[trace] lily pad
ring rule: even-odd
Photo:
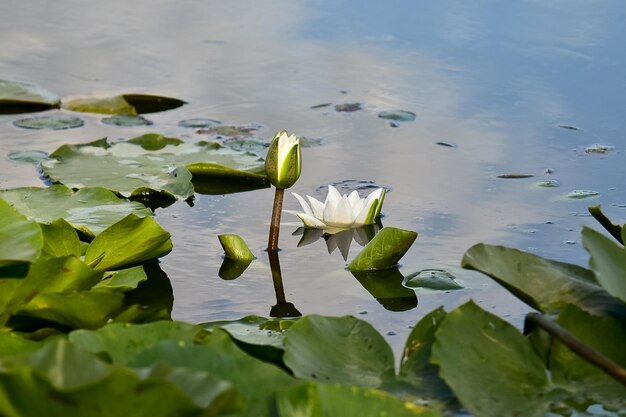
[[[364,388],[335,384],[320,384],[310,383],[286,389],[278,393],[277,399],[278,417],[333,417],[337,416],[346,417],[378,416],[409,417],[440,417],[440,414],[408,401],[404,401],[386,392],[370,388]]]
[[[399,122],[403,122],[414,121],[416,118],[416,114],[412,112],[403,110],[392,110],[390,111],[383,111],[378,114],[378,117],[383,119],[395,121]]]
[[[60,99],[55,95],[34,84],[23,82],[0,80],[0,114],[11,114],[33,112],[45,110],[53,108],[58,108],[60,104]]]
[[[119,292],[124,292],[131,291],[137,288],[140,283],[147,281],[148,278],[142,266],[137,266],[117,271],[111,271],[106,273],[101,281],[94,286],[94,288],[103,288]]]
[[[351,271],[380,270],[394,267],[409,249],[411,247],[417,236],[416,232],[390,227],[384,227],[378,233],[349,264],[348,267]]]
[[[232,259],[244,261],[251,261],[254,257],[254,256],[243,239],[239,236],[234,234],[222,234],[217,236],[220,243],[225,252],[225,256]]]
[[[572,191],[566,195],[567,198],[572,199],[584,199],[597,196],[600,194],[596,191],[590,190],[574,190]]]
[[[583,245],[590,255],[589,266],[594,272],[598,283],[612,295],[626,302],[626,249],[609,238],[602,234],[584,225],[582,235]]]
[[[102,271],[109,271],[137,264],[166,255],[172,250],[172,244],[169,233],[164,230],[153,218],[149,217],[140,218],[133,214],[130,214],[124,218],[103,231],[90,243],[85,254],[85,262]]]
[[[223,145],[229,148],[239,151],[250,152],[258,154],[266,153],[269,143],[262,138],[254,136],[250,136],[248,137],[237,137],[231,138],[224,140]]]
[[[194,118],[190,119],[181,120],[178,124],[179,126],[189,128],[207,128],[216,126],[221,125],[221,122],[217,120],[204,118]]]
[[[547,188],[556,188],[560,186],[560,183],[556,180],[547,179],[545,180],[541,180],[534,183],[535,188],[536,187]]]
[[[125,127],[140,126],[145,126],[152,125],[153,122],[141,116],[115,115],[114,116],[108,117],[102,119],[102,123],[108,125],[112,125]]]
[[[585,153],[592,154],[605,154],[615,150],[615,147],[610,145],[595,144],[584,148]]]
[[[31,164],[38,164],[48,159],[49,156],[47,152],[35,150],[30,151],[19,151],[13,152],[8,155],[9,159],[16,162]]]
[[[80,257],[81,253],[81,243],[77,233],[73,226],[61,218],[47,224],[40,225],[42,231],[44,242],[41,254],[42,258],[56,258],[69,256]]]
[[[147,134],[130,140],[109,144],[104,140],[81,145],[64,145],[51,154],[53,159],[42,164],[42,170],[51,180],[63,183],[73,188],[82,188],[92,186],[105,187],[120,195],[135,198],[146,196],[150,198],[154,195],[166,198],[183,200],[193,196],[194,188],[191,182],[192,172],[207,189],[215,188],[220,191],[239,186],[249,189],[266,186],[262,160],[257,156],[221,147],[213,143],[203,142],[192,144],[154,134]]]
[[[534,174],[526,174],[512,173],[508,173],[506,174],[502,174],[497,176],[497,178],[504,179],[522,179],[527,178],[534,177]]]
[[[78,98],[63,102],[63,108],[74,111],[105,114],[134,116],[140,114],[152,113],[164,111],[177,108],[185,104],[184,101],[174,98],[155,95],[141,94],[124,94],[115,96],[99,98]]]
[[[79,231],[89,237],[93,237],[105,229],[123,218],[130,213],[143,217],[152,215],[152,211],[139,203],[126,200],[118,197],[110,191],[103,188],[85,188],[75,192],[64,185],[58,184],[46,188],[28,187],[5,190],[0,190],[0,198],[4,199],[24,215],[36,221],[48,224],[60,218],[64,219]]]
[[[516,416],[537,417],[544,415],[549,401],[548,395],[550,386],[543,362],[533,349],[529,341],[514,327],[501,319],[484,311],[470,301],[449,313],[436,332],[436,340],[433,345],[431,361],[440,367],[440,375],[453,390],[464,407],[472,414],[483,417],[512,417]]]
[[[42,129],[62,130],[81,127],[84,125],[84,121],[78,117],[63,115],[53,115],[49,116],[43,116],[20,119],[13,121],[13,125],[20,128],[37,130]]]
[[[364,109],[362,103],[355,102],[357,103],[348,103],[338,104],[334,106],[335,110],[338,112],[352,112]]]
[[[291,326],[284,339],[285,345],[284,362],[298,378],[317,380],[323,382],[335,382],[370,387],[378,387],[395,377],[393,352],[382,336],[368,323],[349,316],[341,317],[326,317],[315,315],[309,315],[300,319]]]
[[[232,126],[218,125],[205,128],[198,130],[198,134],[206,134],[212,136],[223,138],[237,138],[248,137],[261,128],[257,125],[243,126]]]
[[[464,256],[462,262],[462,267],[480,271],[488,275],[505,287],[520,299],[534,308],[547,313],[557,313],[569,304],[575,304],[586,311],[596,314],[607,314],[626,318],[626,306],[599,286],[592,271],[579,266],[546,259],[533,254],[497,245],[477,244],[469,249]]]
[[[446,270],[438,269],[425,269],[408,275],[404,279],[403,285],[409,288],[423,288],[435,290],[443,290],[445,291],[465,288],[456,280],[456,277]]]
[[[43,247],[43,236],[40,228],[38,224],[28,219],[23,215],[19,213],[4,200],[0,198],[0,268],[11,265],[35,261],[39,256]]]

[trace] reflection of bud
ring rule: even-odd
[[[283,189],[291,188],[299,178],[301,171],[301,140],[293,134],[289,135],[284,130],[277,133],[274,137],[267,154],[265,164],[265,171],[270,181],[276,188]]]

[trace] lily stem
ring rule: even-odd
[[[272,213],[268,244],[267,251],[277,251],[279,238],[280,224],[284,193],[284,189],[276,188],[275,193],[273,209]]]

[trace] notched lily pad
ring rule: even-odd
[[[403,122],[414,121],[416,118],[416,114],[412,112],[403,110],[392,110],[390,111],[383,111],[378,114],[378,117],[383,119],[395,121],[399,122]]]
[[[181,120],[178,124],[180,127],[193,128],[208,128],[217,126],[221,125],[221,121],[205,118],[193,118]]]
[[[455,290],[465,288],[456,279],[454,275],[447,271],[442,269],[425,269],[408,275],[404,278],[403,285],[409,288],[422,288],[436,290]]]
[[[8,155],[9,159],[16,162],[31,164],[38,164],[48,159],[49,156],[47,152],[43,151],[35,150],[28,150],[26,151],[19,151],[13,152]]]
[[[31,83],[4,80],[0,80],[0,114],[12,114],[34,112],[60,107],[60,98],[36,85]]]
[[[115,115],[114,116],[108,117],[102,119],[102,123],[108,125],[112,125],[125,127],[140,126],[145,126],[152,125],[153,122],[141,116]]]
[[[13,125],[20,128],[37,130],[44,129],[61,130],[81,127],[84,125],[84,121],[78,117],[63,115],[53,115],[49,116],[43,116],[19,119],[12,122]]]
[[[107,97],[76,98],[63,103],[63,108],[74,111],[83,112],[105,114],[134,116],[139,114],[154,113],[177,108],[187,103],[179,99],[155,95],[143,94],[123,94],[115,96]]]
[[[348,103],[338,104],[334,106],[335,110],[338,112],[351,112],[358,111],[363,109],[363,104],[359,102],[354,102],[356,103]]]
[[[52,159],[42,164],[42,172],[53,181],[60,182],[74,188],[82,188],[90,186],[99,186],[107,188],[120,195],[135,199],[143,196],[150,200],[160,196],[173,201],[187,199],[193,195],[194,187],[191,182],[193,172],[195,181],[201,182],[206,189],[217,189],[222,194],[231,189],[238,191],[237,187],[248,189],[264,187],[266,183],[262,159],[255,155],[235,151],[209,142],[186,143],[176,138],[167,138],[157,134],[147,134],[136,138],[111,144],[104,140],[78,145],[64,145],[51,154]]]

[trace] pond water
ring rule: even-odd
[[[10,161],[6,155],[16,150],[52,151],[63,143],[82,143],[103,137],[128,138],[152,131],[196,142],[207,137],[177,125],[183,119],[206,117],[234,125],[261,124],[257,135],[268,139],[281,128],[322,142],[303,151],[303,175],[292,191],[324,198],[326,184],[352,180],[348,185],[366,181],[390,188],[383,210],[383,224],[419,232],[417,241],[403,259],[400,271],[405,276],[423,269],[446,269],[466,288],[449,292],[417,290],[417,307],[404,311],[387,310],[347,269],[339,249],[329,254],[324,239],[298,248],[297,218],[284,213],[280,241],[280,258],[286,299],[304,314],[355,315],[376,325],[398,352],[413,324],[440,304],[449,309],[471,298],[520,327],[527,308],[488,278],[457,268],[465,250],[478,241],[507,245],[568,262],[585,264],[587,257],[578,237],[582,225],[595,225],[585,214],[587,205],[601,204],[610,218],[623,223],[626,216],[625,104],[626,72],[624,25],[626,9],[619,0],[527,0],[515,2],[472,1],[426,2],[243,1],[207,2],[201,0],[113,2],[0,1],[0,79],[35,82],[63,97],[132,92],[161,94],[185,99],[189,104],[171,111],[147,115],[153,126],[121,127],[103,124],[99,115],[82,115],[84,127],[57,131],[18,129],[11,122],[22,116],[0,116],[0,188],[43,184],[33,166]],[[276,300],[265,248],[274,192],[268,189],[223,196],[197,195],[193,208],[182,202],[156,212],[159,222],[173,234],[174,251],[162,260],[162,267],[171,280],[175,296],[173,318],[195,322],[241,318],[250,314],[268,316]],[[239,233],[258,257],[239,279],[227,281],[218,276],[223,254],[216,235],[223,233]],[[396,128],[377,114],[389,110],[405,110],[417,114],[415,121],[400,122]],[[333,106],[310,108],[325,103],[362,103],[362,110],[338,113]],[[599,195],[581,200],[563,197],[573,190],[594,190]],[[614,146],[605,153],[585,152],[585,148],[595,144]],[[287,192],[285,209],[298,209],[297,201]],[[536,187],[540,180],[557,180],[559,187]],[[528,178],[497,178],[507,174],[533,174]],[[361,248],[353,241],[348,260]]]

